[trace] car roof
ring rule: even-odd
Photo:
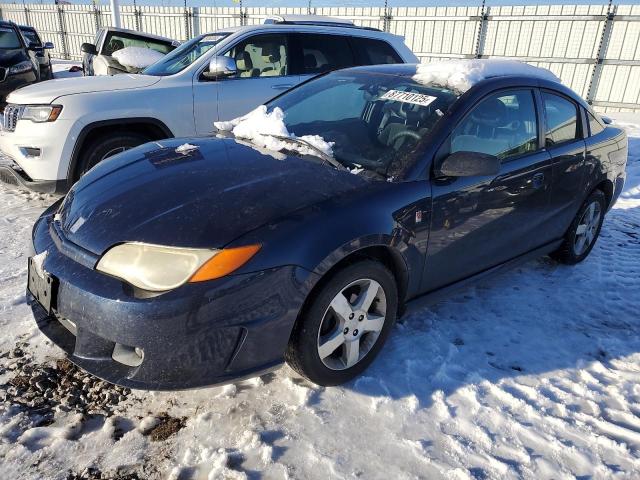
[[[575,92],[563,84],[538,77],[532,76],[526,76],[515,74],[505,74],[488,77],[472,86],[470,90],[474,90],[491,85],[508,88],[512,86],[535,87],[549,88],[560,92],[571,97],[586,108],[589,108],[587,103]],[[416,75],[417,67],[421,64],[383,64],[381,65],[359,66],[341,70],[343,72],[352,71],[366,73],[392,75],[406,77],[412,77]]]
[[[219,28],[221,29],[204,33],[200,37],[208,35],[226,33],[231,34],[258,31],[272,31],[281,29],[286,31],[315,32],[351,36],[359,36],[373,38],[403,38],[403,37],[392,33],[386,32],[373,28],[356,26],[345,22],[335,23],[330,22],[308,23],[304,21],[290,21],[286,20],[274,23],[264,23],[252,25]],[[284,15],[283,18],[288,18]]]
[[[36,31],[35,27],[23,25],[18,25],[18,28],[21,30],[30,30],[36,32]]]
[[[170,42],[175,42],[177,40],[162,36],[140,31],[121,28],[119,27],[103,27],[102,29],[106,31],[112,31],[130,34],[147,38],[153,39]]]

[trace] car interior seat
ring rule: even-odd
[[[499,156],[509,150],[514,141],[515,134],[514,130],[510,129],[507,117],[507,108],[505,104],[496,98],[484,102],[471,113],[460,127],[461,133],[453,137],[451,148],[451,152],[462,151],[470,151],[484,153]]]
[[[263,63],[268,65],[259,73],[261,77],[285,75],[285,66],[281,65],[281,61],[280,46],[272,43],[267,43],[261,46],[261,54]]]
[[[401,102],[393,101],[386,101],[383,107],[383,116],[378,127],[378,141],[384,145],[390,146],[397,150],[404,146],[416,143],[419,139],[426,131],[426,120],[429,115],[429,110],[424,106]]]
[[[243,78],[252,77],[258,77],[260,74],[260,70],[253,67],[253,62],[250,55],[248,51],[238,52],[235,59],[238,72],[238,76]]]

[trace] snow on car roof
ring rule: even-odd
[[[468,90],[474,85],[488,78],[516,75],[543,79],[560,83],[560,79],[549,70],[524,63],[519,61],[507,59],[459,59],[416,65],[416,74],[412,77],[417,83],[442,86],[460,92],[464,92]]]

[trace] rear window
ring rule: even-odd
[[[385,64],[402,63],[402,59],[399,55],[387,42],[380,40],[357,37],[352,37],[351,41],[354,48],[360,64],[367,65]]]
[[[335,35],[311,34],[300,34],[295,36],[300,45],[302,51],[303,65],[303,74],[316,74],[343,68],[354,66],[355,62],[353,54],[347,38]]]

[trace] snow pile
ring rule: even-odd
[[[461,93],[468,90],[477,83],[485,79],[498,76],[517,75],[540,78],[556,82],[560,82],[559,78],[547,69],[532,66],[516,60],[500,59],[465,59],[461,60],[451,60],[418,65],[413,79],[421,84],[442,86]]]
[[[199,148],[198,146],[187,143],[186,143],[177,147],[175,150],[178,153],[185,154],[185,155]]]
[[[112,57],[116,59],[122,66],[140,69],[145,68],[163,58],[165,55],[153,49],[137,47],[125,47],[125,48],[118,50],[112,54]]]
[[[296,144],[275,137],[287,137],[293,139],[297,138],[310,144],[332,158],[334,142],[327,142],[319,135],[306,135],[299,137],[289,132],[284,122],[284,113],[278,106],[268,113],[266,105],[262,105],[246,115],[237,118],[230,121],[214,122],[214,126],[219,130],[232,132],[235,137],[247,139],[262,147],[275,151],[294,150],[304,155],[318,155],[314,149],[300,144]]]

